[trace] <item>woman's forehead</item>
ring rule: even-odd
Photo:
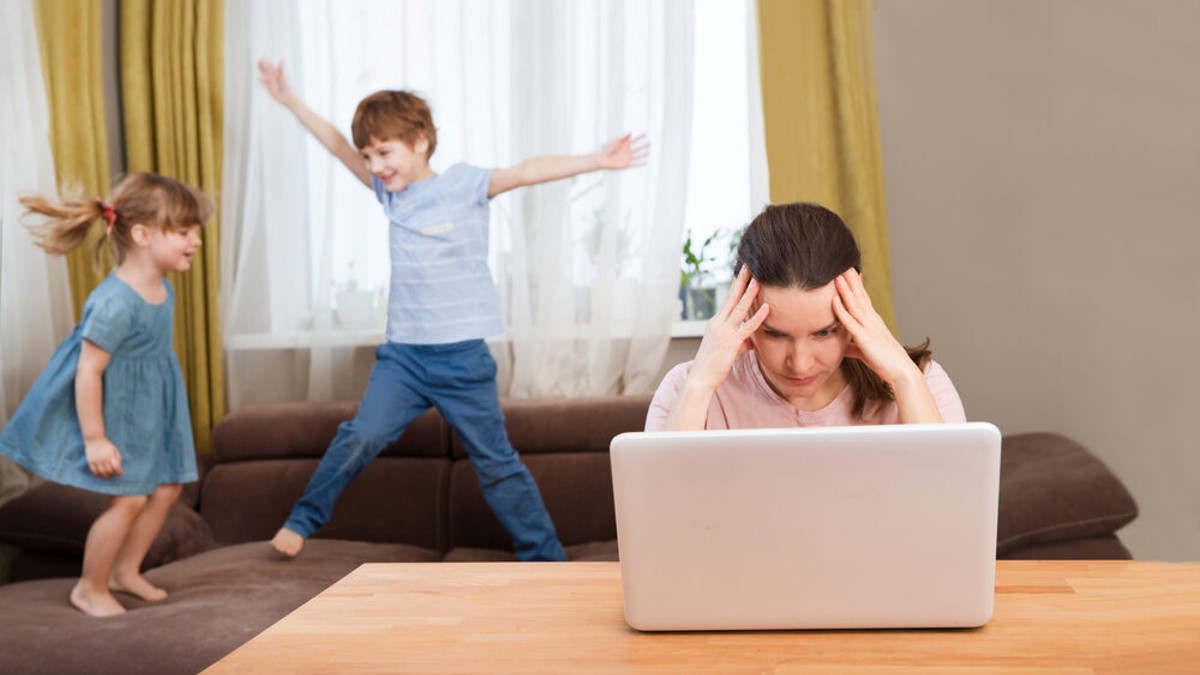
[[[793,287],[780,287],[762,286],[757,300],[770,306],[770,311],[765,323],[773,329],[794,335],[800,335],[818,331],[837,321],[832,306],[833,297],[837,290],[832,282],[818,289],[805,290]]]

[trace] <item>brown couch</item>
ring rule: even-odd
[[[230,414],[215,427],[213,451],[203,464],[202,480],[187,490],[146,558],[146,577],[171,592],[167,600],[151,604],[120,595],[131,612],[107,620],[90,619],[68,606],[67,594],[78,572],[84,534],[107,501],[102,497],[47,483],[0,508],[0,543],[21,549],[9,569],[10,583],[0,588],[0,672],[193,673],[205,668],[365,561],[473,561],[514,560],[508,537],[482,499],[471,463],[445,422],[433,411],[421,417],[342,494],[331,520],[293,561],[281,558],[266,542],[284,520],[341,421],[353,416],[354,403],[260,404]],[[1129,558],[1114,532],[1136,516],[1136,505],[1121,483],[1088,451],[1063,436],[1028,433],[1003,439],[998,551],[1001,558]],[[571,560],[614,560],[616,548],[608,443],[619,432],[641,428],[649,400],[643,396],[596,399],[503,401],[511,439],[538,483]]]

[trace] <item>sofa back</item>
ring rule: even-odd
[[[331,520],[314,537],[410,544],[444,552],[457,548],[511,549],[511,541],[482,497],[473,466],[452,429],[434,409],[415,419],[398,441],[386,448],[338,498]],[[336,432],[339,424],[353,417],[358,405],[354,402],[253,404],[228,415],[214,427],[212,451],[202,480],[198,509],[222,544],[269,539],[286,519]],[[642,429],[650,398],[640,396],[575,399],[502,399],[509,437],[537,483],[564,545],[616,539],[608,445],[615,434]]]

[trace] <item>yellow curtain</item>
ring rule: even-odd
[[[176,178],[202,189],[215,203],[220,204],[223,86],[223,27],[224,5],[222,0],[122,0],[120,14],[121,70],[127,165],[129,171],[152,171]],[[219,224],[215,217],[203,229],[204,244],[188,273],[170,275],[176,290],[175,348],[183,368],[198,452],[208,452],[212,425],[225,413],[218,317],[218,276]]]
[[[759,45],[765,139],[770,178],[770,196],[773,203],[809,201],[823,204],[840,215],[854,233],[862,251],[865,284],[876,309],[894,331],[886,219],[871,40],[871,0],[758,0]]]
[[[101,3],[93,0],[38,0],[35,4],[41,57],[50,117],[51,143],[57,182],[63,187],[80,186],[88,195],[107,196],[110,188],[107,139],[103,94],[101,36]],[[102,228],[94,227],[84,246],[67,255],[68,272],[76,322],[80,319],[82,308],[87,296],[104,277],[112,264],[112,258],[104,250],[99,269],[93,262],[93,250]]]

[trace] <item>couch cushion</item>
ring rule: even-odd
[[[445,459],[394,457],[380,457],[373,461],[338,497],[330,521],[313,537],[378,542],[405,543],[441,551],[447,548],[444,538],[450,461]],[[318,465],[317,459],[267,460],[220,463],[208,472],[201,495],[200,512],[210,525],[216,541],[226,543],[270,539],[285,521]]]
[[[999,558],[1011,560],[1132,560],[1132,555],[1115,534],[1107,534],[1093,537],[1079,538],[1043,543],[1035,543],[1017,548],[1008,548]]]
[[[31,551],[59,556],[82,556],[86,536],[95,519],[107,509],[112,499],[108,496],[54,483],[44,482],[0,508],[0,542]],[[143,570],[191,556],[211,548],[215,544],[212,531],[198,513],[177,501],[172,505],[162,528],[156,537],[143,563]],[[25,564],[21,574],[26,578],[38,573]],[[47,569],[48,574],[61,574],[63,570],[60,566]],[[79,574],[77,562],[71,574]]]
[[[214,427],[211,460],[214,464],[261,459],[320,458],[335,436],[339,425],[353,417],[357,410],[358,402],[334,402],[306,403],[288,402],[284,403],[258,403],[247,406],[227,415]],[[435,410],[429,410],[415,419],[406,429],[399,440],[384,450],[382,456],[408,456],[445,457],[448,451],[449,433],[447,424]]]
[[[622,432],[643,430],[650,401],[650,396],[614,396],[608,397],[569,399],[501,399],[510,442],[523,455],[551,452],[607,452],[612,438]],[[460,440],[453,434],[453,452],[456,459],[467,458]]]
[[[616,536],[610,458],[607,452],[533,454],[522,457],[540,491],[564,547],[595,541],[615,540]],[[454,462],[450,484],[449,531],[450,549],[461,547],[512,550],[511,538],[492,512],[482,495],[474,466],[468,459]]]
[[[1002,444],[997,554],[1002,556],[1009,551],[1034,544],[1111,534],[1138,516],[1137,506],[1129,492],[1112,472],[1090,452],[1071,439],[1053,433],[1031,433],[1004,437]]]
[[[88,617],[69,606],[68,597],[74,579],[39,580],[0,587],[0,673],[53,673],[119,672],[127,675],[150,674],[191,674],[200,672],[365,562],[435,562],[440,556],[435,551],[404,545],[321,540],[309,542],[297,559],[287,559],[275,552],[266,541],[220,548],[146,572],[146,578],[168,590],[169,596],[161,602],[148,603],[121,593],[117,597],[131,612],[101,620]]]
[[[617,543],[615,539],[610,541],[592,542],[564,547],[568,560],[573,561],[617,561]],[[515,554],[510,550],[503,550],[461,547],[451,549],[442,560],[446,562],[513,562],[517,560]]]

